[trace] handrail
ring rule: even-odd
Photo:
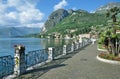
[[[5,76],[12,74],[13,74],[14,70],[14,58],[10,55],[6,56],[0,57],[0,79]]]
[[[40,49],[42,50],[37,50],[31,51],[26,54],[26,66],[27,68],[36,64],[46,61],[48,59],[48,55],[47,52],[48,54],[47,49]]]
[[[49,51],[48,49],[42,49],[38,50],[30,51],[26,54],[25,55],[25,66],[27,71],[27,68],[31,67],[40,63],[45,62],[48,60],[49,60],[49,56],[50,55],[54,55],[52,56],[50,56],[51,57],[53,57],[53,60],[57,58],[58,57],[60,57],[69,53],[71,53],[81,48],[86,46],[86,45],[90,44],[91,41],[89,40],[85,40],[87,41],[80,42],[82,43],[76,42],[72,44],[69,44],[65,46],[61,46],[51,47],[53,49]],[[15,58],[9,55],[7,56],[0,57],[0,78],[1,78],[8,75],[13,74],[14,72],[15,60],[16,62]],[[52,53],[49,52],[51,51]]]

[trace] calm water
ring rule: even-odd
[[[16,45],[21,44],[19,45],[24,45],[26,48],[25,52],[28,53],[26,52],[36,50],[43,49],[44,49],[48,47],[59,46],[65,44],[67,44],[71,42],[71,40],[57,39],[52,40],[54,39],[47,39],[33,38],[0,38],[0,56],[12,55],[13,57],[14,53],[14,45]]]

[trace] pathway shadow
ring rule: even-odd
[[[31,70],[25,73],[26,74],[28,74],[32,72],[32,73],[37,72],[35,73],[39,72],[37,73],[42,72],[44,73],[38,75],[40,76],[45,73],[52,69],[62,67],[67,65],[65,64],[59,64],[53,65],[55,64],[50,64],[48,65],[40,67],[42,68],[37,68],[33,70]]]
[[[37,69],[27,71],[25,74],[18,76],[20,77],[13,78],[16,79],[36,79],[45,73],[52,69],[62,67],[67,65],[65,64],[58,64],[52,63],[54,64],[51,63],[49,64],[47,64],[43,66],[36,68]]]

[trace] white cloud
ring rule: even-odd
[[[77,10],[77,8],[75,7],[72,8],[73,10]]]
[[[8,0],[7,4],[8,3],[7,5],[10,6],[16,6],[14,7],[19,6],[20,2],[21,4],[20,0]],[[23,2],[23,1],[22,0],[22,2]]]
[[[0,1],[0,10],[1,8],[0,12],[0,16],[1,14],[0,19],[0,26],[20,26],[18,25],[23,26],[28,26],[28,24],[30,28],[30,23],[32,27],[33,25],[33,23],[35,27],[35,23],[37,24],[36,27],[39,23],[39,25],[42,24],[43,22],[41,24],[41,19],[42,20],[44,16],[44,12],[43,14],[39,9],[36,8],[36,3],[29,2],[32,0],[6,0],[6,2],[2,3],[4,2]]]
[[[95,11],[91,10],[90,13],[95,13]]]
[[[16,20],[17,20],[17,13],[15,12],[9,12],[9,13],[5,15],[7,19]]]
[[[35,21],[33,22],[38,21],[42,20],[42,19],[44,15],[44,14],[39,11],[40,10],[35,9],[31,9],[31,10],[22,11],[19,15],[20,19],[20,22],[23,23],[28,23],[32,21]]]
[[[66,6],[67,6],[67,1],[65,0],[63,0],[54,6],[54,10],[57,10],[62,8]]]
[[[27,27],[40,27],[40,28],[44,26],[44,23],[34,23],[25,25]]]

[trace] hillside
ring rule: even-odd
[[[0,37],[13,37],[24,36],[30,34],[39,33],[40,32],[40,28],[35,28],[21,27],[7,27],[5,28],[0,28]]]
[[[69,14],[66,10],[62,9],[58,9],[60,10],[57,10],[50,14],[50,16],[49,16],[47,21],[45,23],[45,27],[44,25],[45,29],[42,30],[45,31],[46,31],[52,27],[53,27],[58,23],[63,20],[63,19],[69,15]]]
[[[47,33],[51,33],[55,32],[62,33],[62,34],[67,32],[65,31],[69,31],[74,29],[74,30],[78,29],[76,30],[79,31],[85,29],[86,30],[87,28],[88,32],[90,30],[89,27],[98,25],[105,24],[106,18],[105,19],[105,15],[101,14],[91,13],[89,13],[83,10],[77,10],[73,12],[66,17],[53,28],[53,27],[47,31]]]

